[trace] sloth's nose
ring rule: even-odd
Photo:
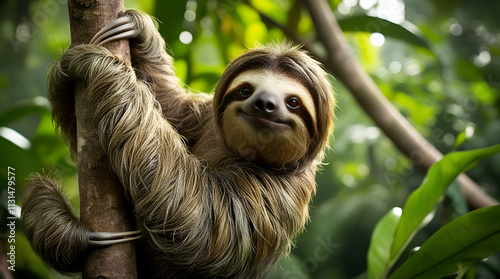
[[[258,111],[265,113],[272,113],[279,108],[278,107],[277,103],[278,104],[276,96],[273,95],[269,93],[262,93],[258,95],[254,101],[254,108]]]

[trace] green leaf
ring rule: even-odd
[[[7,172],[2,170],[7,170],[8,167],[12,167],[16,169],[16,177],[19,179],[16,183],[17,186],[23,185],[25,182],[24,178],[28,177],[31,172],[39,171],[42,167],[37,156],[34,152],[29,141],[27,146],[22,144],[21,145],[14,139],[8,136],[5,136],[6,132],[11,133],[3,127],[0,131],[0,149],[3,153],[0,157],[0,171],[1,169],[0,178],[7,179]],[[8,185],[3,183],[0,187],[0,192],[2,191],[2,187]]]
[[[364,15],[356,15],[354,16],[345,18],[338,21],[343,31],[353,31],[357,32],[380,33],[385,36],[401,40],[410,44],[428,49],[432,52],[431,46],[417,27],[407,21],[400,25],[381,18]]]
[[[442,228],[427,240],[418,251],[414,254],[395,271],[389,278],[437,278],[461,271],[467,268],[473,264],[486,258],[500,251],[500,206],[492,206],[479,209],[471,212],[454,220]]]
[[[469,124],[469,125],[466,126],[465,130],[458,135],[455,141],[453,148],[454,150],[458,148],[465,140],[472,138],[472,135],[473,137],[475,131],[475,127],[474,126]]]
[[[466,214],[470,211],[465,197],[462,193],[460,187],[458,180],[455,180],[446,190],[446,191],[445,195],[450,199],[453,206],[454,219],[455,218]]]
[[[434,164],[429,170],[421,186],[410,195],[405,204],[399,225],[396,232],[391,252],[391,256],[392,262],[395,262],[399,256],[406,247],[418,230],[418,228],[427,215],[430,213],[448,185],[465,169],[483,159],[496,153],[500,152],[500,145],[496,145],[491,147],[468,151],[453,152],[446,155],[439,161]]]
[[[390,260],[390,251],[394,238],[395,232],[399,222],[402,210],[401,208],[395,207],[384,216],[377,224],[372,234],[367,257],[368,268],[367,275],[369,279],[385,278]]]
[[[43,97],[35,97],[30,99],[23,101],[5,111],[0,114],[0,126],[5,126],[10,123],[22,118],[28,115],[35,114],[43,114],[49,110],[49,103],[47,99]]]

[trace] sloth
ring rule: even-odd
[[[289,252],[298,233],[302,231],[309,217],[309,203],[316,190],[315,173],[321,165],[333,126],[335,102],[331,85],[321,65],[299,48],[281,44],[257,47],[244,53],[229,64],[221,76],[213,95],[191,92],[183,87],[174,73],[172,57],[167,54],[164,40],[157,30],[155,22],[146,14],[129,10],[103,28],[90,43],[71,47],[54,64],[48,76],[48,95],[55,123],[73,151],[76,147],[76,130],[73,91],[75,81],[83,82],[86,86],[97,133],[114,172],[120,180],[127,198],[132,205],[142,236],[138,243],[138,268],[141,278],[265,278],[274,264]],[[50,177],[36,175],[26,184],[22,203],[22,221],[25,233],[33,249],[47,264],[62,273],[81,272],[85,255],[93,249],[112,243],[113,233],[94,232],[80,223],[56,181]],[[131,64],[114,57],[102,44],[118,39],[130,39]]]

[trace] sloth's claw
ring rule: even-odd
[[[105,26],[97,33],[96,33],[89,43],[92,44],[101,46],[109,42],[122,39],[129,39],[134,37],[137,35],[136,30],[136,26],[129,17],[125,16],[116,19],[109,23]]]
[[[103,247],[126,242],[133,241],[141,237],[141,233],[140,229],[135,231],[121,232],[92,232],[90,235],[90,244],[95,247]]]

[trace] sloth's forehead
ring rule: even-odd
[[[264,88],[271,91],[276,92],[284,92],[296,94],[300,94],[309,93],[307,89],[298,81],[284,74],[266,70],[256,70],[254,71],[246,71],[236,76],[232,81],[229,86],[227,91],[230,91],[242,84],[246,83],[252,85],[257,90],[260,88]]]

